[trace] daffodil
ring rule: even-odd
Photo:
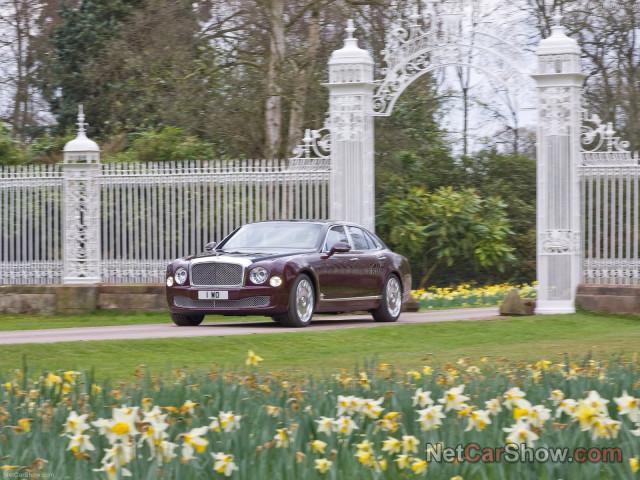
[[[195,428],[187,433],[183,434],[182,456],[183,460],[187,461],[195,458],[193,455],[194,452],[201,453],[205,450],[208,444],[208,440],[201,437],[208,432],[208,426]]]
[[[290,442],[289,436],[290,432],[288,432],[286,428],[281,428],[276,430],[277,434],[273,437],[276,442],[276,447],[279,448],[285,448],[289,446],[289,442]]]
[[[88,435],[79,433],[80,434],[72,435],[68,436],[71,440],[67,449],[72,451],[75,453],[82,453],[95,450],[94,444],[93,446]]]
[[[438,400],[439,403],[444,404],[445,412],[452,409],[456,410],[460,410],[464,406],[466,401],[470,398],[462,393],[466,385],[463,384],[456,387],[454,387],[446,391],[444,397]]]
[[[412,406],[416,406],[417,405],[422,408],[426,407],[428,405],[433,405],[434,402],[431,398],[431,392],[427,391],[423,391],[422,388],[418,388],[412,398],[413,401]]]
[[[182,407],[180,407],[180,413],[184,415],[185,414],[193,414],[194,412],[194,407],[198,405],[190,400],[186,400]]]
[[[260,361],[263,361],[263,359],[257,355],[251,350],[249,350],[248,353],[248,357],[245,362],[246,365],[252,365],[257,366]]]
[[[554,406],[558,406],[563,399],[565,398],[565,394],[560,390],[559,389],[551,390],[551,394],[549,398],[553,403]]]
[[[327,417],[321,416],[319,420],[314,420],[318,424],[317,433],[324,433],[330,436],[334,425],[335,419]]]
[[[637,473],[640,469],[639,457],[637,456],[629,458],[629,465],[633,473]]]
[[[49,372],[45,378],[44,377],[43,383],[46,388],[51,388],[62,384],[62,379],[61,377],[50,372]]]
[[[503,431],[509,434],[506,439],[508,443],[513,443],[519,445],[525,444],[529,448],[533,448],[533,442],[539,439],[539,436],[531,430],[529,425],[522,420],[517,420],[516,424],[510,427],[503,428]]]
[[[272,417],[277,417],[281,414],[282,410],[282,408],[277,406],[273,406],[267,405],[265,407],[267,415],[271,416]]]
[[[164,440],[160,442],[157,448],[158,459],[164,463],[167,463],[177,456],[175,450],[178,445],[175,443]]]
[[[517,387],[513,387],[504,393],[504,398],[503,405],[507,407],[510,411],[516,401],[524,398],[526,394]]]
[[[402,445],[401,441],[398,439],[393,437],[389,437],[382,442],[383,448],[382,446],[382,451],[386,451],[390,454],[392,454],[400,452]]]
[[[317,439],[309,443],[311,447],[313,452],[316,453],[325,453],[325,449],[327,445],[327,443],[321,440]]]
[[[227,433],[240,428],[241,415],[236,415],[231,411],[227,412],[221,411],[218,416],[222,429]]]
[[[430,430],[439,426],[443,424],[441,420],[446,417],[442,412],[443,406],[441,405],[434,405],[421,410],[416,410],[420,417],[416,420],[420,423],[421,430],[425,431]]]
[[[64,433],[74,435],[82,434],[84,431],[88,430],[89,426],[86,420],[89,414],[78,415],[75,411],[71,411],[68,416],[65,422],[64,426],[65,428]]]
[[[360,412],[370,418],[378,418],[381,414],[384,409],[381,406],[382,401],[383,403],[384,397],[380,397],[378,400],[374,400],[368,399],[363,401],[363,405]]]
[[[137,414],[139,407],[128,407],[124,406],[121,408],[112,408],[112,420],[107,423],[105,433],[110,442],[114,443],[119,440],[128,441],[130,437],[134,436],[138,434],[135,423],[138,418]]]
[[[629,419],[633,422],[640,422],[640,400],[637,398],[628,395],[627,391],[623,389],[623,396],[616,398],[614,398],[614,402],[618,405],[618,410],[621,415],[628,415]]]
[[[410,465],[411,458],[409,455],[405,454],[401,454],[396,457],[394,461],[395,461],[400,469],[405,469],[409,467]]]
[[[314,469],[318,470],[320,472],[319,473],[323,474],[327,472],[330,468],[333,462],[325,458],[321,458],[323,459],[315,459],[314,462],[315,464]]]
[[[341,416],[333,422],[333,430],[341,434],[346,435],[350,435],[355,429],[359,429],[358,425],[349,417],[345,416]]]
[[[407,454],[410,453],[415,453],[418,451],[418,447],[420,443],[416,437],[412,435],[402,435],[402,445],[403,453]]]
[[[414,457],[412,465],[411,463],[411,470],[415,473],[413,474],[418,474],[425,473],[427,469],[427,461],[421,459],[415,458]]]
[[[226,476],[231,476],[235,470],[239,470],[239,467],[235,464],[233,455],[217,452],[219,453],[213,453],[211,454],[215,460],[213,469],[218,473],[222,473]]]
[[[474,428],[478,431],[484,430],[487,424],[492,424],[491,420],[487,411],[479,410],[473,410],[468,416],[468,425],[465,431],[468,431]]]
[[[576,401],[572,399],[564,399],[559,402],[558,407],[556,411],[555,417],[557,418],[563,413],[567,415],[572,416],[574,412],[577,405]]]
[[[496,415],[500,412],[502,411],[500,400],[499,398],[495,398],[490,400],[485,401],[485,406],[488,412],[492,415]]]

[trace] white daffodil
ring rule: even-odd
[[[333,422],[333,430],[341,434],[346,435],[350,435],[355,429],[359,429],[358,425],[349,417],[345,416],[341,416]]]
[[[327,445],[327,443],[321,440],[317,439],[309,443],[311,447],[313,452],[316,453],[324,453]]]
[[[563,399],[564,401],[565,395],[561,390],[557,389],[551,391],[551,396],[550,394],[549,400],[551,400],[554,406],[558,406]]]
[[[516,424],[510,427],[503,428],[503,431],[509,434],[506,439],[508,443],[513,443],[519,445],[525,444],[528,447],[533,448],[533,442],[539,439],[539,436],[531,430],[529,425],[525,422],[521,420],[517,420]]]
[[[78,415],[75,411],[71,411],[64,425],[65,429],[64,434],[70,434],[74,436],[81,434],[89,428],[89,425],[86,421],[88,414]]]
[[[411,458],[409,455],[405,454],[400,454],[402,455],[398,455],[394,461],[395,461],[400,469],[405,469],[409,467]]]
[[[318,424],[317,432],[319,433],[321,432],[327,434],[325,435],[330,435],[333,430],[335,419],[327,417],[321,416],[319,420],[314,421]]]
[[[378,418],[384,410],[384,409],[381,405],[385,397],[381,397],[377,400],[367,399],[363,401],[363,405],[360,412],[370,418]]]
[[[239,429],[240,427],[241,415],[234,415],[232,411],[226,412],[220,411],[219,416],[220,425],[226,433],[233,431],[235,429]]]
[[[113,462],[110,463],[103,463],[103,467],[99,469],[93,469],[94,472],[105,472],[108,480],[118,480],[119,476],[130,477],[133,475],[128,469],[124,468],[120,468]]]
[[[133,443],[129,442],[125,443],[120,442],[108,449],[104,449],[106,453],[101,462],[104,464],[112,462],[121,467],[132,461],[135,457],[135,451]]]
[[[474,410],[469,413],[468,418],[468,425],[465,431],[468,431],[474,428],[478,431],[484,430],[487,424],[492,424],[491,420],[489,417],[489,412],[481,410]]]
[[[418,451],[418,447],[420,443],[416,437],[412,435],[402,435],[402,445],[403,453],[407,454],[411,453],[415,453]]]
[[[439,403],[443,404],[446,412],[452,409],[457,410],[464,408],[466,402],[470,398],[462,393],[466,385],[462,384],[457,387],[454,387],[446,391],[444,397],[438,400]]]
[[[215,461],[213,469],[218,473],[222,473],[226,476],[231,476],[235,470],[239,470],[238,466],[235,464],[233,455],[220,452],[216,453],[211,453]]]
[[[82,453],[88,451],[92,451],[96,449],[91,442],[89,436],[81,433],[74,435],[70,435],[68,436],[71,440],[67,450],[71,450],[75,453]]]
[[[504,392],[504,398],[503,405],[507,407],[511,411],[512,407],[516,400],[522,399],[526,396],[525,392],[521,391],[518,387],[514,387]]]
[[[576,401],[572,399],[564,399],[560,401],[560,402],[556,411],[555,418],[560,417],[563,413],[569,416],[572,416],[575,409],[577,405]]]
[[[108,422],[105,434],[111,443],[115,443],[118,441],[128,441],[133,436],[139,434],[134,424],[138,418],[137,414],[139,407],[134,407],[130,408],[123,405],[123,408],[112,408],[112,420]]]
[[[339,395],[337,403],[337,415],[340,416],[346,414],[351,415],[357,411],[359,411],[362,405],[362,399],[358,397],[354,396],[347,396]]]
[[[182,452],[182,459],[186,461],[196,458],[193,455],[194,451],[202,454],[208,445],[209,441],[201,436],[205,435],[209,429],[207,426],[192,429],[192,430],[187,433],[182,435],[183,439]]]
[[[488,412],[492,415],[496,415],[502,411],[500,400],[499,398],[495,398],[490,400],[485,401],[485,406]]]
[[[157,448],[157,452],[159,460],[164,463],[168,463],[178,455],[174,452],[178,444],[164,440],[160,442]]]
[[[592,390],[584,401],[588,403],[599,412],[600,415],[604,416],[608,416],[607,409],[606,405],[609,403],[609,400],[602,398],[596,390]]]
[[[617,398],[614,397],[614,402],[617,404],[619,413],[621,415],[627,415],[631,421],[635,423],[640,422],[640,400],[636,398],[629,395],[625,389],[622,396]]]
[[[398,453],[401,450],[402,444],[400,440],[396,438],[388,436],[387,440],[382,441],[383,448],[382,446],[382,451],[386,451],[390,454]]]
[[[442,419],[446,417],[442,412],[443,406],[441,405],[434,405],[427,408],[420,410],[415,411],[419,414],[419,418],[416,421],[420,422],[420,427],[422,431],[430,430],[436,428],[442,424],[441,418]]]
[[[434,401],[431,398],[431,391],[423,391],[422,388],[418,388],[412,398],[413,401],[412,406],[416,406],[417,405],[422,408],[433,405]]]
[[[281,428],[276,430],[277,434],[273,437],[276,442],[276,448],[285,448],[289,446],[290,438],[289,439],[290,432],[285,428]]]

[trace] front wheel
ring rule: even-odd
[[[399,280],[395,275],[391,275],[387,280],[383,289],[381,303],[379,307],[371,312],[375,321],[380,322],[394,322],[399,318],[402,307],[402,291]]]
[[[204,315],[189,315],[173,313],[169,313],[174,323],[179,326],[196,326],[201,324],[204,318]]]
[[[294,282],[291,290],[288,308],[287,312],[273,318],[278,321],[284,326],[297,328],[309,326],[314,311],[315,303],[315,293],[313,285],[308,275],[304,274],[300,274]]]

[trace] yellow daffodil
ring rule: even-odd
[[[248,350],[248,357],[246,361],[245,362],[246,365],[252,365],[257,366],[260,361],[263,361],[263,359],[255,354],[252,350]]]
[[[637,473],[640,469],[639,457],[637,456],[629,458],[629,464],[631,469],[633,473]]]
[[[327,443],[321,440],[316,439],[309,444],[311,447],[313,452],[316,453],[325,453],[325,449],[327,445]]]
[[[413,474],[418,474],[425,473],[427,469],[427,462],[428,461],[415,458],[414,457],[413,462],[411,465],[411,470],[415,473]]]
[[[314,469],[318,470],[320,472],[319,473],[323,474],[327,472],[330,468],[333,462],[325,458],[321,458],[323,459],[315,459],[314,462],[315,464]]]

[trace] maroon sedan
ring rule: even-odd
[[[342,222],[318,221],[268,221],[248,224],[237,229],[218,244],[208,244],[204,253],[175,260],[166,269],[167,300],[174,323],[181,326],[199,326],[206,314],[239,315],[266,315],[287,327],[304,327],[310,324],[313,313],[333,313],[368,310],[378,322],[395,322],[400,315],[403,301],[410,295],[411,281],[410,269],[406,258],[389,250],[377,236],[360,226]]]

